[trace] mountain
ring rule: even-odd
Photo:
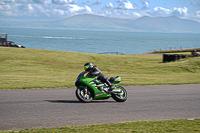
[[[32,22],[34,21],[22,22],[12,22],[0,21],[0,27],[8,27],[29,28],[51,28],[62,29],[83,30],[93,30],[114,31],[125,31],[146,32],[167,32],[172,33],[170,32],[177,33],[200,33],[200,23],[197,22],[193,20],[182,19],[178,17],[173,16],[169,17],[158,17],[152,18],[147,16],[139,18],[135,20],[127,19],[123,19],[111,18],[100,16],[88,14],[83,14],[79,15],[76,15],[65,19],[54,21],[38,21]]]
[[[151,30],[155,32],[157,31],[158,32],[193,32],[198,33],[200,29],[200,23],[197,22],[192,20],[182,19],[181,18],[174,16],[170,16],[172,17],[159,17],[153,18],[147,17],[143,17],[136,20],[135,21],[134,23],[142,28],[146,31],[151,31]]]
[[[100,16],[92,15],[88,14],[84,14],[82,15],[78,15],[65,19],[58,21],[57,22],[66,28],[72,29],[76,29],[95,30],[130,30],[128,29],[130,28],[125,26],[127,22],[132,22],[132,20],[121,19],[111,18]]]

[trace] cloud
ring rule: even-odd
[[[80,6],[77,4],[73,4],[77,2],[76,0],[8,0],[6,1],[4,0],[2,4],[0,1],[0,19],[6,18],[1,16],[12,17],[14,17],[11,19],[16,19],[20,21],[21,18],[34,19],[59,19],[65,18],[79,13],[92,13],[92,9],[88,6]]]
[[[20,10],[33,11],[34,11],[34,7],[30,4],[22,4],[24,5],[19,4],[18,6],[17,4],[18,9]]]
[[[86,12],[91,13],[92,13],[92,9],[90,7],[86,6],[85,7]]]
[[[118,3],[117,7],[116,5],[115,7],[110,1],[109,4],[106,5],[106,8],[111,9],[122,9],[127,10],[134,9],[133,4],[129,1],[125,1],[119,0]]]
[[[52,0],[52,3],[60,5],[67,4],[74,4],[78,2],[75,0]]]
[[[169,16],[173,16],[186,17],[188,14],[188,8],[186,7],[181,8],[175,7],[173,9],[169,9],[161,7],[157,7],[153,8],[153,10],[148,10],[146,13],[150,16],[155,17],[162,16],[164,17]]]
[[[55,9],[53,10],[55,14],[63,16],[61,15],[65,15],[66,11],[59,9]]]
[[[152,12],[152,14],[156,16],[163,15],[168,15],[172,12],[170,11],[172,10],[161,7],[155,7]]]
[[[84,13],[89,13],[97,15],[103,15],[109,17],[135,19],[144,16],[156,17],[161,16],[165,17],[175,15],[184,18],[190,18],[194,19],[196,18],[200,19],[200,2],[192,0],[190,6],[194,7],[192,9],[186,6],[184,7],[178,7],[168,8],[160,6],[156,7],[152,7],[150,0],[133,0],[135,1],[127,0],[104,1],[100,0],[44,0],[0,0],[0,20],[2,20],[6,17],[14,20],[13,17],[18,20],[23,17],[24,18],[41,19],[45,20],[52,19],[60,19],[69,17],[77,14]],[[105,6],[103,4],[106,2]]]
[[[178,16],[187,16],[188,14],[188,8],[187,7],[179,8],[175,8],[177,7],[173,8],[172,13],[173,15]]]
[[[101,0],[96,0],[98,1],[91,3],[94,5],[100,5],[101,4]]]
[[[33,2],[37,3],[41,4],[39,3],[44,3],[46,1],[42,0],[33,0]]]
[[[14,3],[16,1],[14,0],[2,0],[2,2],[7,3]]]
[[[150,2],[149,4],[148,0],[140,0],[141,5],[140,7],[137,5],[133,3],[133,4],[129,1],[121,0],[119,0],[117,1],[118,5],[114,5],[113,3],[109,2],[106,6],[107,10],[106,13],[107,14],[120,17],[121,15],[121,18],[133,18],[131,19],[137,18],[143,16],[157,17],[164,16],[162,17],[170,16],[174,16],[185,17],[183,18],[188,17],[188,8],[186,7],[175,7],[170,9],[162,7],[156,7],[152,9],[150,9]],[[134,8],[133,5],[136,5]],[[198,14],[197,12],[196,14]]]
[[[111,8],[111,9],[116,7],[110,2],[108,2],[110,3],[106,5],[106,8]]]
[[[142,9],[147,9],[149,6],[149,2],[148,1],[140,0],[140,1],[142,5]]]
[[[133,10],[107,10],[101,15],[114,18],[130,19],[135,19],[141,17],[140,13],[136,12]]]
[[[88,6],[82,7],[79,6],[74,4],[69,5],[70,8],[69,9],[70,12],[75,13],[92,13],[92,9],[89,7]]]
[[[196,11],[196,14],[195,14],[197,18],[200,18],[200,11]]]
[[[10,5],[4,5],[4,4],[0,5],[0,16],[4,15],[4,16],[13,16],[13,15],[18,15],[12,11],[11,11],[11,8]],[[1,15],[2,14],[2,15]]]
[[[123,0],[119,0],[116,2],[118,3],[114,5],[114,4],[110,2],[106,5],[105,4],[104,11],[103,15],[105,16],[117,18],[129,19],[133,19],[137,18],[141,16],[137,11],[136,13],[136,9],[130,1]]]
[[[10,5],[0,5],[0,10],[5,10],[3,11],[10,10],[11,9]]]
[[[116,7],[120,9],[125,9],[129,10],[130,9],[134,9],[132,3],[129,1],[118,1],[119,5]]]

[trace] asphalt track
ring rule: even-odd
[[[122,122],[127,121],[150,120],[182,119],[200,118],[200,84],[193,84],[191,85],[163,85],[141,86],[126,86],[125,89],[127,89],[128,95],[128,99],[126,102],[122,103],[115,102],[112,98],[106,100],[94,101],[91,103],[81,103],[76,99],[75,94],[75,88],[42,89],[11,90],[0,90],[0,130],[6,130],[21,129],[32,128],[55,127],[59,127],[73,125],[105,124],[112,123]]]

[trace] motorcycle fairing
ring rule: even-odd
[[[92,78],[88,78],[83,76],[79,81],[81,82],[90,88],[92,89],[90,90],[93,90],[94,95],[94,99],[98,99],[112,96],[110,94],[109,96],[106,92],[102,91],[99,90],[98,87],[104,87],[104,84],[100,84],[100,85],[95,83],[98,83],[96,81],[97,77]]]

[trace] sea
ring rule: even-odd
[[[139,54],[157,50],[185,49],[186,48],[200,48],[200,34],[194,33],[151,33],[120,31],[93,31],[56,29],[43,29],[21,28],[12,28],[0,27],[0,33],[8,33],[8,40],[19,44],[31,49],[39,49],[52,50],[63,51],[82,52],[86,53],[109,54]]]

